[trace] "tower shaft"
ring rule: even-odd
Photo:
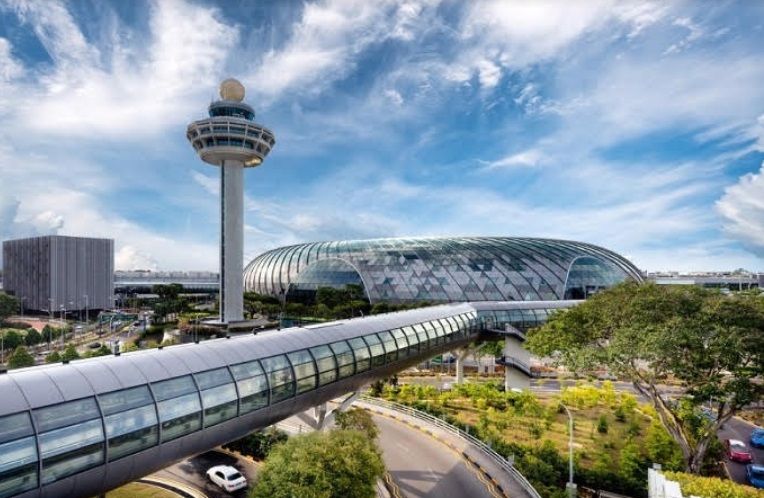
[[[243,320],[243,172],[244,165],[242,161],[229,160],[223,160],[221,166],[221,187],[220,191],[221,211],[220,258],[220,319],[224,324]]]

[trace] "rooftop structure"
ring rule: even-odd
[[[220,249],[220,323],[226,324],[243,320],[243,284],[242,280],[243,256],[243,169],[257,166],[262,163],[275,143],[274,133],[254,122],[255,115],[254,108],[243,102],[245,90],[242,84],[234,79],[227,79],[220,84],[220,100],[211,103],[208,109],[209,117],[192,123],[188,125],[186,136],[201,159],[208,164],[220,167],[221,181],[220,206],[221,222]]]
[[[371,303],[382,302],[398,303],[420,301],[440,302],[511,301],[582,299],[595,292],[627,279],[642,280],[642,275],[632,263],[612,251],[590,244],[561,240],[503,237],[446,237],[440,238],[395,238],[307,243],[274,249],[258,256],[244,269],[245,290],[290,299],[309,299],[318,287],[342,287],[348,284],[360,285]]]

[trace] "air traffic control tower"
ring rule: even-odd
[[[255,114],[254,109],[243,101],[245,94],[244,86],[236,79],[225,79],[220,86],[220,100],[210,103],[208,118],[191,123],[187,129],[187,137],[200,158],[206,163],[220,167],[220,214],[221,220],[220,243],[220,323],[227,326],[243,319],[243,169],[260,166],[275,143],[274,134],[266,128],[254,122]]]

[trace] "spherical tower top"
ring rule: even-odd
[[[233,78],[229,78],[221,82],[219,91],[222,99],[229,101],[242,102],[245,96],[245,89],[241,82]]]

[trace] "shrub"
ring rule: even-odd
[[[606,434],[608,431],[608,423],[607,418],[604,414],[599,417],[599,419],[597,425],[597,429],[598,433],[602,434]]]
[[[666,477],[679,483],[684,495],[693,495],[703,498],[760,498],[764,497],[764,491],[759,490],[735,483],[731,481],[710,477],[701,477],[689,474],[669,471],[665,473]]]

